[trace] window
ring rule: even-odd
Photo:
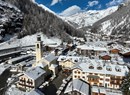
[[[96,72],[95,75],[98,75]]]
[[[73,60],[76,62],[78,62],[78,60]]]
[[[111,66],[107,66],[106,69],[108,71],[112,71],[112,70]]]
[[[82,78],[84,78],[85,79],[84,75]]]
[[[116,66],[115,69],[117,72],[121,72],[121,68],[118,66]]]
[[[75,76],[73,77],[77,78],[77,76]]]
[[[106,79],[106,81],[109,81],[109,79]]]
[[[94,67],[93,66],[89,66],[89,69],[94,69]]]
[[[76,71],[73,73],[77,73],[77,71]]]
[[[102,86],[102,83],[98,84],[101,86]]]
[[[37,44],[37,48],[39,48],[39,44]]]
[[[77,77],[80,78],[80,76]]]
[[[96,68],[99,70],[102,70],[102,67],[100,66]]]
[[[103,78],[100,78],[100,80],[103,80]]]
[[[85,74],[85,72],[83,72],[81,73]]]
[[[79,70],[78,73],[79,74],[80,74]]]
[[[94,67],[92,63],[89,65],[89,69],[94,69]]]

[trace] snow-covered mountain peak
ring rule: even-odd
[[[91,26],[96,22],[101,19],[107,16],[108,15],[112,14],[114,12],[118,9],[118,6],[114,6],[107,9],[101,10],[91,10],[78,13],[75,14],[70,16],[64,17],[61,18],[63,19],[67,22],[70,22],[72,25],[72,23],[77,25],[78,27],[76,28],[83,28],[81,27]]]

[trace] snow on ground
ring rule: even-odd
[[[106,35],[110,35],[112,32],[113,26],[112,28],[111,21],[109,20],[104,22],[103,21],[102,26],[100,32],[106,34]],[[109,32],[109,30],[110,30],[110,31]]]
[[[8,6],[9,8],[13,8],[19,12],[21,11],[16,7],[11,4],[4,2],[1,0],[0,1],[0,5]]]
[[[0,49],[12,48],[15,47],[24,46],[35,45],[35,43],[37,39],[37,35],[41,35],[41,40],[44,42],[42,43],[46,45],[47,44],[51,44],[49,45],[54,44],[60,45],[61,44],[61,40],[57,38],[51,37],[53,38],[49,38],[41,33],[39,33],[37,34],[32,35],[28,36],[23,37],[25,38],[19,39],[15,38],[15,37],[11,39],[10,40],[0,44]]]

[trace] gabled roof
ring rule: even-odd
[[[58,58],[54,55],[53,54],[49,54],[46,58],[45,56],[45,61],[46,59],[49,63],[50,62],[54,60]]]
[[[42,75],[46,73],[41,67],[37,66],[38,67],[34,67],[30,69],[28,69],[25,73],[24,71],[24,75],[25,75],[30,78],[34,80],[35,80],[41,76]]]
[[[68,85],[64,93],[68,93],[74,91],[76,91],[82,94],[83,95],[90,95],[89,88],[89,84],[86,84],[88,83],[81,81],[83,80],[76,79],[72,81],[68,84]]]

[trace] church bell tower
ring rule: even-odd
[[[37,63],[42,60],[43,53],[42,44],[43,42],[41,40],[41,36],[39,34],[37,37],[36,47],[35,45],[36,49],[36,63]]]

